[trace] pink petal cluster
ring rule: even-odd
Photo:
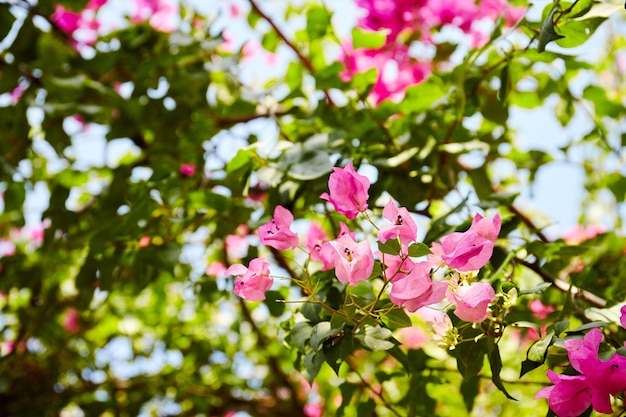
[[[489,316],[488,307],[490,303],[496,300],[495,292],[490,284],[482,282],[478,282],[468,285],[463,285],[451,288],[446,292],[446,297],[448,301],[456,305],[454,314],[463,321],[477,323],[481,322]]]
[[[76,48],[82,45],[93,45],[98,37],[97,31],[100,25],[96,18],[96,13],[108,0],[90,0],[84,10],[78,12],[67,9],[60,5],[56,5],[53,13],[51,16],[52,21],[63,31],[73,37],[73,43]]]
[[[263,258],[255,258],[249,262],[249,267],[239,264],[230,266],[225,272],[228,275],[236,276],[236,280],[233,292],[236,295],[246,300],[251,301],[265,300],[265,292],[273,285],[273,278],[269,276],[269,265]]]
[[[477,270],[483,267],[491,257],[496,239],[499,233],[501,225],[501,220],[499,214],[494,217],[493,221],[483,217],[479,213],[475,217],[471,226],[466,232],[456,232],[445,236],[440,239],[442,252],[441,257],[449,267],[462,272]]]
[[[538,298],[529,302],[528,306],[534,317],[541,320],[546,319],[548,315],[555,311],[555,307],[551,305],[544,305]]]
[[[334,207],[336,211],[344,215],[349,219],[355,219],[358,213],[366,211],[368,207],[367,201],[369,197],[368,192],[370,185],[368,178],[357,173],[351,163],[348,163],[345,168],[333,168],[334,172],[330,174],[328,183],[330,194],[324,193],[319,197],[330,202]]]
[[[196,174],[196,170],[197,170],[196,164],[192,163],[181,163],[179,167],[179,171],[182,176],[188,177],[192,177]]]
[[[563,233],[563,240],[569,245],[577,245],[585,241],[593,238],[598,235],[606,232],[606,227],[600,224],[593,224],[586,227],[578,224]]]
[[[294,218],[290,211],[279,205],[274,209],[274,216],[272,220],[263,226],[259,227],[258,232],[261,243],[279,250],[293,249],[298,246],[298,235],[289,229],[293,222]]]
[[[405,40],[418,41],[425,45],[433,44],[431,33],[445,26],[455,26],[467,35],[475,47],[483,46],[490,36],[476,22],[483,20],[495,21],[499,16],[503,16],[508,25],[512,25],[520,19],[525,12],[524,8],[510,6],[506,0],[484,0],[480,1],[464,0],[356,0],[356,4],[367,12],[358,22],[359,27],[375,31],[385,31],[387,35],[384,46],[378,49],[362,49],[352,50],[346,47],[343,60],[346,66],[346,74],[349,79],[356,73],[365,71],[371,68],[378,68],[378,78],[370,97],[376,104],[387,98],[394,100],[401,98],[405,89],[424,80],[431,72],[430,64],[426,61],[414,58],[409,54],[410,44]]]
[[[379,240],[383,243],[390,239],[398,239],[403,247],[407,248],[409,244],[415,241],[417,237],[417,225],[406,208],[398,208],[393,200],[389,200],[389,201],[383,210],[383,217],[393,223],[380,229],[379,230],[377,235]]]
[[[599,413],[612,414],[611,396],[623,392],[626,387],[626,358],[616,354],[606,361],[599,358],[598,351],[602,338],[602,332],[597,327],[585,335],[583,339],[571,339],[564,341],[572,367],[581,375],[560,375],[551,370],[547,371],[547,376],[554,385],[544,388],[537,393],[535,398],[547,398],[551,410],[560,417],[572,417],[580,415],[591,406]]]
[[[178,12],[178,8],[176,4],[169,0],[133,0],[134,6],[134,12],[131,18],[131,22],[138,23],[148,21],[153,28],[162,32],[171,32],[175,30],[175,18]]]
[[[335,268],[334,257],[335,250],[328,239],[326,233],[315,223],[311,225],[307,239],[307,247],[310,253],[312,260],[317,260],[323,263],[322,271],[323,271]],[[336,239],[338,239],[345,235],[350,236],[354,241],[356,237],[355,233],[350,231],[346,223],[340,222],[340,231]]]
[[[427,262],[414,263],[412,270],[406,275],[400,277],[392,281],[392,287],[389,297],[392,302],[397,305],[403,307],[410,312],[414,312],[420,308],[426,306],[440,302],[444,297],[448,284],[445,282],[433,282],[430,276],[430,266]]]
[[[625,305],[621,307],[620,312],[620,323],[623,328],[626,328],[626,305]]]
[[[374,265],[374,258],[369,243],[365,241],[358,243],[349,234],[345,234],[337,239],[329,242],[334,251],[333,254],[333,262],[335,266],[335,273],[340,282],[352,284],[357,286],[359,281],[366,280],[371,276]]]

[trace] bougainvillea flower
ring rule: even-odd
[[[459,286],[454,289],[449,289],[446,295],[449,302],[456,304],[454,314],[462,320],[468,322],[481,322],[489,316],[488,305],[496,299],[495,292],[489,283],[477,282],[470,285],[465,285]]]
[[[410,273],[413,268],[415,264],[411,258],[407,257],[403,260],[401,256],[395,256],[387,254],[381,255],[385,278],[391,282],[393,282],[404,277]]]
[[[336,211],[344,215],[349,219],[355,219],[359,212],[367,211],[368,206],[367,201],[369,197],[368,192],[370,185],[368,178],[357,173],[354,169],[351,163],[348,163],[345,168],[333,168],[334,172],[330,174],[328,183],[330,194],[324,193],[319,197],[332,203]]]
[[[368,241],[357,243],[350,235],[346,234],[335,240],[328,243],[334,248],[333,258],[336,275],[339,281],[353,285],[357,285],[360,280],[366,280],[370,277],[373,270],[374,262],[373,254]]]
[[[536,398],[547,398],[551,409],[560,417],[578,416],[592,404],[595,411],[606,414],[612,414],[611,395],[615,395],[626,389],[626,358],[615,353],[608,361],[604,361],[598,356],[598,351],[602,338],[602,332],[596,328],[585,335],[583,339],[567,339],[565,344],[572,367],[581,374],[575,376],[559,375],[550,370],[547,375],[554,385],[543,389],[537,393]]]
[[[412,242],[416,240],[417,236],[417,226],[414,220],[406,208],[403,207],[399,208],[391,198],[383,210],[383,217],[393,223],[378,230],[377,238],[383,243],[390,239],[399,239],[401,244],[406,248]]]
[[[623,328],[626,328],[626,305],[625,305],[621,307],[620,311],[621,315],[620,318],[620,322]]]
[[[547,370],[547,375],[551,382],[555,385],[541,389],[533,398],[547,398],[550,409],[559,417],[575,417],[580,415],[592,404],[591,394],[586,382],[586,377],[580,375],[576,376],[562,375],[557,374],[551,370]]]
[[[405,307],[407,311],[413,312],[422,307],[440,302],[444,297],[448,284],[444,282],[433,282],[430,276],[430,267],[428,263],[424,262],[420,262],[415,264],[409,274],[398,279],[393,282],[389,297],[392,302],[398,306]]]
[[[279,205],[274,209],[274,218],[264,225],[259,227],[258,232],[261,243],[279,250],[293,249],[297,247],[298,243],[298,236],[290,230],[290,227],[293,222],[294,218],[290,211]]]
[[[442,258],[450,268],[463,272],[477,270],[483,267],[491,257],[496,239],[499,233],[501,225],[501,220],[498,214],[494,217],[493,221],[477,214],[473,220],[471,227],[465,232],[456,232],[443,237],[440,239],[443,252]]]
[[[327,233],[321,227],[318,223],[314,222],[310,225],[306,240],[307,248],[310,254],[311,259],[321,261],[320,254],[323,244],[328,241],[329,237]]]
[[[225,272],[228,275],[236,276],[236,280],[233,292],[236,295],[246,300],[252,301],[265,300],[265,292],[273,285],[273,278],[269,276],[269,265],[263,258],[255,258],[249,262],[249,267],[239,264],[230,266]]]
[[[548,315],[555,311],[555,307],[551,305],[544,305],[538,298],[529,302],[528,306],[534,317],[541,320],[546,319]]]

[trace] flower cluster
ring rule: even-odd
[[[599,413],[612,414],[611,397],[623,392],[626,388],[626,357],[616,354],[606,361],[600,358],[598,351],[602,338],[602,332],[596,327],[585,335],[583,339],[569,339],[564,342],[572,368],[579,374],[574,375],[558,374],[551,370],[547,370],[547,376],[554,385],[544,388],[537,393],[535,398],[547,398],[551,410],[560,417],[572,417],[579,416],[591,406]],[[622,317],[622,323],[626,322]]]
[[[355,233],[342,222],[340,234],[332,240],[316,222],[311,225],[306,241],[310,260],[322,262],[321,270],[334,270],[336,278],[343,283],[354,286],[372,276],[377,256],[380,263],[385,286],[389,287],[388,300],[412,313],[423,307],[441,303],[444,299],[455,307],[454,314],[464,321],[478,323],[489,317],[488,305],[496,299],[495,293],[490,284],[482,282],[469,282],[470,271],[476,271],[483,267],[491,257],[501,224],[499,214],[492,220],[476,214],[470,228],[464,232],[456,232],[445,236],[431,247],[432,253],[427,260],[415,261],[409,254],[411,246],[417,243],[417,225],[407,208],[399,207],[391,198],[382,211],[383,218],[389,223],[377,229],[377,239],[382,245],[392,240],[398,242],[400,249],[398,254],[380,253],[375,254],[368,240],[357,241]],[[370,180],[358,173],[350,163],[344,168],[335,168],[328,181],[329,193],[322,193],[321,198],[329,202],[337,212],[352,220],[368,210]],[[239,264],[231,266],[225,273],[237,276],[234,293],[247,300],[263,300],[272,283],[267,262],[259,257],[251,261],[249,268]],[[292,212],[281,206],[276,206],[272,220],[258,228],[258,235],[261,243],[277,250],[295,249],[299,243],[298,235],[290,229],[294,219]],[[433,281],[432,272],[442,267],[452,270],[451,279]]]
[[[456,27],[466,35],[472,47],[482,47],[489,37],[482,22],[495,20],[502,16],[508,25],[512,25],[523,16],[525,9],[511,6],[504,0],[484,0],[480,1],[468,0],[393,0],[389,1],[373,0],[356,0],[357,5],[367,13],[358,21],[358,26],[367,30],[386,32],[386,40],[383,46],[377,49],[359,48],[355,50],[346,46],[344,60],[348,77],[371,68],[378,69],[378,79],[370,95],[371,99],[377,103],[387,98],[396,99],[401,98],[405,89],[424,80],[431,72],[431,59],[421,59],[413,53],[412,44],[417,43],[426,47],[436,44],[431,34],[446,26]]]

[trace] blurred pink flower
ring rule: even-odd
[[[620,318],[620,322],[623,328],[626,328],[626,305],[625,305],[621,307],[620,312],[621,313]]]
[[[133,0],[134,6],[134,12],[131,17],[131,21],[138,23],[146,21],[155,29],[164,32],[171,32],[175,30],[175,17],[178,11],[178,8],[176,4],[169,0]]]
[[[373,270],[374,262],[373,254],[370,247],[369,242],[365,241],[358,243],[349,235],[347,234],[333,241],[329,242],[334,250],[333,255],[336,276],[341,282],[353,285],[358,285],[358,281],[367,280],[370,276]]]
[[[62,319],[62,325],[63,329],[69,333],[74,334],[78,333],[80,329],[80,316],[78,310],[73,307],[69,307],[65,312]]]
[[[179,170],[180,174],[186,177],[191,177],[195,175],[197,169],[196,164],[192,163],[181,163],[179,167]]]
[[[401,328],[396,331],[398,341],[405,347],[409,349],[421,349],[429,340],[428,336],[422,327],[416,326],[409,327],[405,327]]]
[[[272,220],[264,225],[259,227],[258,232],[259,237],[262,244],[266,245],[279,250],[293,249],[298,246],[298,235],[289,229],[294,219],[294,218],[291,212],[278,204],[274,211],[274,216]]]
[[[548,315],[555,311],[555,307],[550,305],[545,305],[538,299],[530,301],[528,305],[530,310],[536,318],[542,320],[548,317]]]
[[[317,403],[309,403],[305,405],[303,409],[304,413],[307,417],[321,417],[323,412],[323,410],[321,404]]]
[[[606,232],[606,227],[600,224],[593,224],[586,227],[578,224],[564,232],[562,237],[565,242],[569,245],[577,245],[585,241],[593,238],[598,235]]]
[[[236,276],[236,280],[233,292],[236,295],[246,300],[251,301],[265,300],[265,292],[273,285],[273,278],[269,276],[269,265],[263,258],[255,258],[249,262],[249,268],[239,264],[230,266],[225,272],[228,275]]]
[[[368,192],[370,185],[369,179],[366,177],[357,173],[351,163],[348,163],[345,168],[333,168],[334,172],[330,174],[328,184],[330,194],[324,193],[319,197],[332,203],[336,211],[344,215],[349,219],[355,219],[359,212],[367,211],[368,206],[367,201],[369,197]]]
[[[16,252],[16,248],[15,244],[11,240],[4,238],[0,238],[0,258],[14,255]]]

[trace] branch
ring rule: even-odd
[[[579,298],[591,304],[596,307],[603,308],[606,306],[607,302],[602,298],[586,290],[582,289],[570,284],[559,278],[555,277],[546,271],[537,262],[530,262],[516,257],[513,261],[528,268],[539,275],[544,281],[552,283],[555,287],[564,292],[571,293],[573,298]]]
[[[315,75],[316,71],[311,62],[299,49],[294,43],[290,41],[284,33],[280,29],[273,20],[273,19],[261,10],[255,0],[249,0],[252,10],[269,23],[278,36],[296,55],[299,60],[304,66],[310,74]],[[330,96],[327,90],[322,90],[326,98],[327,102],[331,107],[335,107],[335,103]]]

